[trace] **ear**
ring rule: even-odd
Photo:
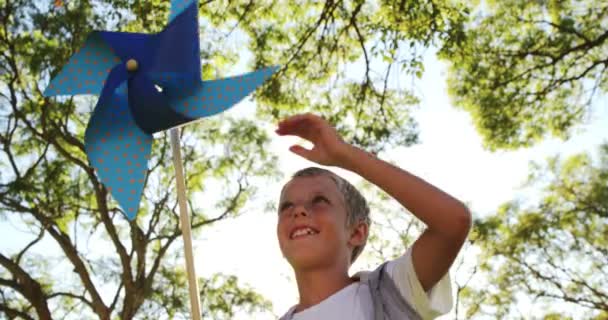
[[[348,240],[349,245],[353,246],[353,247],[362,245],[366,242],[368,235],[368,231],[369,227],[366,223],[360,222],[355,225],[355,226],[351,228],[349,242]]]

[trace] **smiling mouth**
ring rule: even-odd
[[[319,232],[309,227],[304,227],[302,228],[298,228],[291,233],[290,235],[290,239],[296,239],[308,237],[313,236],[319,233]]]

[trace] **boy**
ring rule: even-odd
[[[287,118],[278,124],[277,134],[298,136],[312,142],[314,146],[311,150],[298,146],[289,147],[291,152],[324,166],[336,166],[356,173],[382,189],[426,224],[427,228],[411,247],[407,248],[402,256],[385,264],[374,273],[361,272],[352,277],[348,277],[348,269],[362,250],[367,240],[369,224],[369,210],[364,199],[351,184],[329,171],[317,168],[308,168],[297,173],[284,187],[280,196],[277,235],[282,253],[294,270],[299,293],[299,302],[280,319],[299,320],[350,319],[354,320],[401,319],[431,319],[448,312],[452,306],[449,269],[466,239],[471,223],[471,214],[462,203],[426,182],[343,141],[332,126],[321,118],[310,113]]]

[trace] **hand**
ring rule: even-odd
[[[289,150],[298,155],[304,158],[322,165],[331,166],[340,166],[345,159],[350,145],[344,142],[338,134],[334,127],[329,124],[326,120],[313,114],[308,113],[293,116],[283,120],[278,123],[278,128],[275,132],[280,135],[292,135],[300,137],[313,143],[314,147],[310,150],[297,145],[290,146]]]

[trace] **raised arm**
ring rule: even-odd
[[[448,271],[466,239],[471,225],[471,214],[463,203],[420,178],[343,141],[332,126],[320,117],[310,114],[292,116],[280,123],[276,133],[296,135],[310,141],[315,145],[310,151],[299,146],[290,147],[291,151],[307,159],[323,165],[337,166],[356,173],[386,192],[428,226],[413,245],[412,258],[417,277],[425,291],[433,287]]]
[[[471,225],[471,215],[464,204],[420,178],[404,170],[394,166],[364,151],[349,145],[342,161],[341,167],[354,172],[379,187],[390,195],[428,226],[412,246],[412,260],[416,274],[424,290],[427,291],[436,284],[449,269],[465,241]]]

